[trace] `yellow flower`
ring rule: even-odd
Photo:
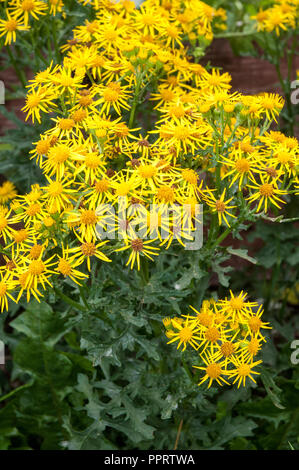
[[[280,96],[278,94],[270,93],[264,93],[259,97],[259,101],[261,112],[265,113],[266,117],[271,121],[271,120],[275,120],[276,123],[277,121],[276,117],[282,109],[284,105],[284,99]]]
[[[245,298],[247,294],[242,292],[237,296],[230,291],[231,297],[217,300],[212,299],[203,301],[200,310],[189,305],[196,315],[183,315],[178,319],[164,319],[163,323],[166,327],[166,335],[170,340],[167,344],[179,341],[178,349],[182,344],[184,351],[188,343],[198,351],[200,360],[205,364],[194,367],[205,372],[198,385],[202,385],[208,379],[208,389],[215,379],[219,385],[225,384],[230,385],[232,379],[234,385],[238,380],[238,388],[241,384],[245,385],[247,376],[254,381],[252,374],[258,373],[251,369],[260,364],[261,360],[253,362],[253,358],[255,358],[261,349],[262,343],[266,341],[260,332],[261,329],[270,328],[267,323],[262,322],[261,317],[263,311],[261,305],[255,313],[252,309],[258,305],[254,302],[246,302]]]
[[[258,154],[251,154],[246,157],[240,149],[233,153],[230,157],[226,157],[222,156],[219,162],[220,163],[232,168],[225,173],[224,178],[231,177],[230,188],[237,180],[238,182],[239,191],[245,183],[246,184],[248,177],[253,177],[254,170],[256,166],[256,162],[258,158]]]
[[[275,31],[278,37],[281,31],[287,31],[288,27],[295,28],[295,15],[290,12],[284,12],[282,8],[278,4],[272,8],[268,10],[267,16],[264,20],[263,23],[265,30],[269,32]]]
[[[70,145],[70,141],[59,141],[56,145],[52,146],[48,152],[47,156],[45,160],[41,165],[42,168],[49,177],[55,175],[58,180],[62,179],[66,171],[69,166],[73,167],[74,166],[72,161],[74,156],[74,152]]]
[[[130,109],[127,101],[130,95],[127,90],[128,90],[129,86],[121,86],[121,84],[117,82],[111,82],[106,85],[108,86],[103,86],[98,88],[98,92],[101,97],[97,102],[102,105],[101,108],[101,114],[109,113],[111,108],[115,110],[121,116],[121,108]]]
[[[49,94],[46,90],[40,87],[36,90],[32,89],[26,97],[26,103],[22,110],[27,113],[26,120],[31,117],[34,124],[35,118],[40,124],[41,120],[40,112],[48,113],[50,108],[55,106],[52,100],[55,98],[53,94]]]
[[[0,272],[1,277],[0,280],[0,305],[1,313],[2,313],[4,309],[8,310],[8,299],[12,299],[15,303],[16,301],[9,291],[14,289],[14,283],[12,278],[8,272],[7,271],[4,275],[2,274],[4,273]]]
[[[158,252],[159,248],[152,245],[157,239],[149,240],[143,240],[139,238],[135,238],[127,237],[125,240],[125,245],[122,247],[115,250],[117,252],[127,250],[131,250],[129,258],[126,265],[129,265],[132,270],[136,262],[138,271],[140,270],[140,259],[142,255],[148,258],[153,261],[152,256],[158,256]]]
[[[14,221],[14,219],[10,217],[11,213],[11,208],[10,210],[3,212],[5,211],[0,211],[0,237],[3,237],[5,244],[7,240],[7,238],[11,239],[12,238],[13,230],[12,224]]]
[[[69,248],[68,252],[74,255],[74,259],[76,259],[80,265],[86,260],[87,264],[88,271],[92,270],[91,269],[91,258],[94,257],[106,262],[112,262],[104,253],[99,250],[99,248],[106,244],[109,241],[99,242],[98,243],[92,242],[87,242],[83,239],[78,237],[82,245],[75,247]]]
[[[227,371],[227,374],[230,379],[235,378],[232,384],[238,383],[238,389],[242,383],[245,387],[247,377],[255,383],[256,382],[252,375],[255,374],[259,374],[259,372],[254,371],[253,368],[262,363],[262,360],[257,361],[249,363],[243,358],[233,357],[231,360],[233,365],[235,366],[235,369]]]
[[[88,242],[91,242],[97,238],[97,225],[101,225],[101,223],[103,216],[98,214],[97,210],[91,209],[80,208],[68,213],[68,223],[74,224],[75,231],[79,231],[80,236]]]
[[[242,322],[247,319],[252,312],[253,308],[258,306],[257,302],[252,302],[246,301],[247,293],[242,291],[240,293],[238,296],[235,296],[231,290],[230,292],[230,298],[224,300],[220,300],[219,303],[220,308],[226,315],[228,320],[233,322],[238,321]]]
[[[0,204],[6,203],[13,199],[17,196],[17,192],[15,187],[13,183],[9,181],[5,181],[0,187]]]
[[[211,73],[205,71],[201,76],[199,82],[198,80],[199,85],[203,91],[209,91],[209,93],[214,93],[218,91],[229,90],[231,87],[230,83],[232,79],[230,75],[227,72],[222,74],[220,73],[219,69],[212,69]]]
[[[285,193],[287,192],[278,188],[276,180],[272,180],[271,183],[266,180],[263,175],[259,175],[261,180],[258,184],[254,179],[254,184],[248,184],[247,187],[255,191],[246,199],[251,203],[259,200],[256,210],[257,213],[264,205],[264,211],[267,212],[269,203],[271,203],[280,209],[281,207],[278,203],[285,204],[286,202],[278,197],[278,196],[287,194]]]
[[[6,20],[2,19],[0,19],[0,37],[5,36],[5,45],[9,45],[13,42],[16,42],[16,32],[19,31],[23,31],[28,29],[27,27],[22,24],[22,20],[17,19],[19,18],[11,17],[8,11],[7,12],[7,18]]]
[[[27,28],[29,21],[31,15],[37,21],[41,15],[45,15],[45,11],[48,7],[45,3],[38,0],[17,0],[14,5],[10,8],[12,15],[16,18],[20,18]]]
[[[248,362],[253,360],[253,357],[257,355],[261,348],[261,340],[257,338],[257,334],[253,334],[253,335],[249,341],[249,339],[245,341],[241,342],[241,348],[242,346],[241,355],[244,357],[245,361],[249,361]]]
[[[208,389],[212,385],[214,380],[221,386],[222,386],[224,382],[225,384],[229,385],[229,383],[222,377],[228,375],[228,371],[226,369],[226,365],[224,361],[220,362],[216,362],[203,358],[202,358],[206,365],[205,367],[199,366],[193,366],[194,368],[205,371],[205,374],[198,384],[199,386],[203,384],[205,381],[209,380],[208,385]]]
[[[158,11],[145,4],[142,4],[139,10],[136,10],[135,15],[135,21],[136,29],[141,30],[144,35],[148,35],[155,36],[156,31],[160,29],[162,25],[162,19]]]
[[[205,199],[207,203],[211,208],[213,213],[217,213],[219,225],[223,224],[222,223],[222,219],[223,219],[228,227],[230,227],[230,225],[226,217],[227,214],[230,217],[237,218],[229,211],[232,209],[236,207],[237,206],[232,206],[228,204],[235,198],[232,197],[229,199],[225,201],[226,188],[225,188],[222,193],[220,197],[221,198],[216,199],[211,190],[206,190],[206,192]]]
[[[60,67],[49,77],[51,82],[54,86],[55,91],[58,95],[67,91],[70,93],[74,93],[78,92],[78,89],[86,86],[82,83],[85,73],[85,71],[81,69],[77,70],[75,74],[73,74],[73,70],[68,67]]]
[[[261,329],[271,329],[271,328],[268,323],[262,321],[261,318],[263,311],[262,306],[260,306],[257,311],[256,313],[253,313],[247,318],[246,323],[248,327],[248,331],[246,337],[250,334],[252,335],[256,335],[256,337],[261,337],[264,341],[264,339],[260,332]]]
[[[86,197],[86,201],[88,206],[93,209],[97,207],[98,205],[107,201],[111,198],[110,192],[111,186],[110,179],[103,173],[99,172],[99,178],[95,181],[93,185],[90,189]]]
[[[65,278],[68,277],[74,282],[79,285],[81,285],[80,281],[81,281],[89,277],[80,271],[76,269],[83,261],[76,259],[75,255],[71,256],[69,254],[69,249],[62,247],[62,256],[58,256],[58,261],[57,265],[55,269],[56,273],[62,274]]]
[[[171,324],[171,319],[168,317],[166,317],[162,320],[165,327],[166,328],[170,329],[168,328],[170,328],[172,323]]]
[[[166,42],[166,47],[170,46],[174,48],[175,48],[176,44],[183,48],[182,39],[182,32],[175,24],[168,22],[167,22],[160,27],[159,28],[159,32],[161,36],[165,36]]]
[[[198,334],[199,330],[195,325],[190,322],[188,316],[186,320],[181,324],[178,322],[173,320],[172,323],[178,331],[173,334],[170,340],[167,344],[170,344],[178,340],[177,350],[183,345],[183,352],[189,343],[194,349],[198,349],[199,345],[197,341],[201,338]]]
[[[161,85],[158,89],[159,93],[152,93],[151,96],[151,100],[157,100],[158,104],[156,105],[155,109],[159,108],[162,105],[166,105],[164,104],[169,103],[175,100],[178,93],[178,89],[173,90],[172,88],[173,88],[171,84],[170,85],[166,84],[167,85]]]
[[[51,138],[49,137],[42,137],[42,135],[40,140],[36,142],[34,142],[35,148],[28,153],[32,154],[31,159],[36,158],[36,161],[39,166],[41,166],[43,162],[43,157],[47,155],[48,152],[51,147]]]
[[[96,151],[92,151],[86,152],[85,151],[81,153],[76,153],[73,158],[75,162],[78,162],[77,167],[74,173],[75,178],[80,173],[84,172],[84,176],[85,182],[90,184],[94,184],[97,179],[100,175],[102,170],[105,168],[103,156]]]
[[[194,124],[187,121],[182,122],[169,122],[162,125],[158,127],[156,131],[150,131],[153,133],[159,133],[159,137],[157,141],[167,145],[169,147],[173,147],[179,152],[183,151],[184,153],[191,152],[193,155],[198,148],[199,147],[203,147],[211,140],[206,134],[210,127],[206,125],[198,126]]]
[[[18,303],[24,291],[26,291],[27,301],[28,303],[32,294],[40,303],[41,292],[39,290],[39,286],[40,284],[45,291],[47,285],[52,286],[49,277],[55,272],[50,269],[54,264],[52,261],[55,255],[46,260],[41,259],[42,253],[41,253],[38,259],[32,259],[34,260],[26,259],[22,259],[22,265],[17,266],[16,273],[17,271],[18,278],[16,282],[16,286],[21,288],[20,289],[17,299]]]
[[[62,0],[49,0],[50,6],[50,15],[51,13],[54,17],[55,16],[57,12],[61,12],[64,5]]]
[[[60,180],[52,180],[46,175],[48,181],[48,185],[43,188],[47,196],[48,211],[51,211],[53,207],[59,212],[63,209],[65,209],[72,199],[76,193],[75,189],[70,188],[71,185],[73,185],[73,181],[67,178]]]

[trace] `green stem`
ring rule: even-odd
[[[243,216],[234,224],[226,229],[216,240],[211,246],[210,248],[212,252],[218,245],[220,245],[223,240],[236,228],[240,225],[242,224],[245,219],[245,217]]]
[[[183,353],[182,355],[182,361],[183,367],[192,383],[194,384],[194,380],[193,376],[188,367],[183,356]]]
[[[225,38],[226,39],[234,38],[251,36],[256,34],[257,32],[257,31],[255,28],[254,30],[239,32],[232,32],[220,34],[213,35],[216,40],[217,38],[221,39]]]
[[[205,294],[209,286],[210,279],[210,275],[208,273],[201,281],[201,292],[199,298],[199,305],[201,305],[203,301]]]
[[[72,300],[71,298],[66,295],[59,289],[55,287],[53,288],[56,294],[65,302],[77,310],[79,310],[85,312],[87,311],[87,308],[77,302]]]
[[[35,63],[35,70],[37,71],[39,70],[39,66],[37,50],[36,44],[34,36],[34,31],[31,27],[30,29],[30,33],[31,43],[34,59]]]
[[[88,303],[85,295],[83,286],[80,285],[79,287],[80,295],[86,308],[89,310],[90,310],[90,307]]]
[[[274,271],[271,276],[271,280],[268,287],[267,297],[265,302],[264,305],[264,309],[265,313],[268,311],[270,303],[274,296],[275,289],[280,272],[281,268],[281,251],[280,242],[281,241],[277,240],[276,253],[276,263]]]
[[[21,71],[16,61],[10,48],[10,46],[8,46],[7,49],[10,60],[15,70],[16,74],[18,77],[24,88],[26,88],[26,83],[27,81],[23,71]]]
[[[290,78],[294,52],[288,53],[288,75],[286,81],[283,78],[280,66],[280,60],[279,51],[277,51],[277,57],[275,63],[275,67],[278,77],[280,83],[285,96],[287,110],[288,120],[289,131],[292,137],[294,134],[294,122],[293,109],[291,99]]]
[[[4,401],[10,398],[20,391],[25,389],[28,388],[29,388],[33,385],[34,381],[35,380],[31,380],[31,381],[25,384],[20,386],[20,387],[13,389],[12,391],[1,397],[0,398],[0,402]]]
[[[220,245],[223,240],[231,233],[232,229],[232,227],[228,227],[216,240],[211,247],[211,251],[212,251],[219,245]]]
[[[137,72],[136,75],[136,85],[135,92],[134,96],[131,110],[129,119],[129,123],[128,125],[131,130],[133,127],[137,105],[138,104],[140,91],[142,79],[141,78],[141,74]]]
[[[140,260],[140,269],[139,273],[144,285],[147,285],[149,281],[149,274],[148,259],[144,257],[141,257]]]
[[[53,27],[52,32],[53,30],[53,36],[55,52],[57,63],[59,64],[61,60],[59,48],[58,47],[57,36],[56,21],[53,21]]]
[[[283,444],[297,419],[297,418],[299,411],[299,407],[297,407],[294,411],[284,432],[282,436],[279,444],[277,448],[279,450],[280,448]]]
[[[210,246],[214,237],[215,229],[217,226],[218,221],[218,217],[216,213],[214,214],[212,214],[212,218],[210,226],[209,231],[207,242],[207,246]]]

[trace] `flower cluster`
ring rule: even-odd
[[[258,31],[273,32],[278,36],[284,31],[291,29],[295,29],[298,24],[299,12],[299,4],[298,0],[275,0],[270,7],[264,9],[260,8],[258,13],[251,18],[257,20],[257,27]]]
[[[258,306],[258,303],[247,301],[247,294],[243,292],[236,296],[230,291],[230,297],[223,300],[204,300],[199,311],[190,305],[193,314],[172,318],[166,317],[163,321],[166,331],[166,335],[169,339],[168,344],[178,342],[177,349],[182,348],[183,352],[189,344],[198,353],[202,364],[193,367],[205,372],[198,385],[208,381],[208,388],[212,385],[214,380],[220,385],[236,384],[245,386],[247,377],[255,382],[254,375],[259,374],[254,368],[263,362],[255,358],[266,341],[261,331],[270,327],[268,323],[263,322],[261,318],[263,313],[262,306]]]
[[[1,2],[5,2],[5,17],[0,19],[0,37],[5,36],[5,45],[11,44],[15,42],[20,31],[28,31],[34,27],[34,22],[39,21],[41,17],[45,17],[54,16],[58,13],[62,12],[64,4],[62,0],[50,0],[46,1],[34,0],[13,0],[11,1],[1,0]]]
[[[28,194],[18,196],[0,209],[0,232],[6,265],[1,268],[0,294],[2,309],[7,305],[7,296],[18,301],[24,293],[28,301],[33,294],[38,300],[58,276],[80,283],[88,278],[92,259],[110,263],[112,253],[128,251],[127,265],[139,268],[141,258],[153,259],[160,251],[178,243],[185,247],[186,241],[193,238],[197,217],[197,204],[203,205],[207,223],[226,227],[270,209],[276,211],[286,202],[287,193],[297,191],[298,141],[268,128],[276,121],[284,103],[279,95],[266,93],[256,96],[246,96],[231,90],[231,75],[199,64],[192,52],[210,41],[214,26],[225,20],[225,12],[211,8],[202,1],[146,0],[138,10],[129,0],[118,2],[92,1],[96,19],[74,29],[72,39],[62,48],[64,55],[63,64],[51,64],[29,81],[26,103],[23,109],[36,125],[43,120],[52,124],[34,145],[31,155],[44,174],[44,183],[33,185]],[[1,203],[8,203],[15,194],[7,186]],[[178,209],[189,206],[189,216]],[[143,238],[136,231],[137,226],[143,230]],[[168,236],[161,236],[167,227]],[[169,208],[175,208],[169,216]]]
[[[221,30],[226,29],[226,12],[222,9],[216,9],[200,1],[186,3],[182,10],[181,2],[176,0],[162,0],[161,9],[156,1],[149,2],[147,7],[141,9],[142,14],[137,16],[137,24],[140,30],[144,30],[145,34],[149,33],[158,32],[163,35],[167,43],[181,42],[182,30],[188,34],[189,39],[195,41],[198,36],[204,36],[209,40],[213,37],[212,27],[213,23],[213,30]],[[20,31],[29,31],[34,29],[36,23],[43,19],[47,20],[59,14],[65,19],[68,14],[72,15],[65,6],[63,0],[0,0],[4,4],[4,18],[0,18],[0,37],[5,35],[5,45],[15,43]],[[88,1],[78,0],[78,4],[86,7],[91,7],[94,12],[100,12],[104,9],[109,12],[125,10],[130,13],[135,12],[135,3],[130,0],[92,0]],[[83,33],[87,42],[92,35],[95,23],[87,22],[86,26],[90,25]],[[168,12],[172,14],[171,22],[167,21],[169,17]],[[112,36],[108,34],[107,41],[111,42]]]

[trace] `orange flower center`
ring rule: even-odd
[[[215,342],[219,339],[220,335],[218,329],[214,327],[209,327],[211,328],[208,328],[205,334],[206,339],[211,342]]]
[[[81,214],[80,221],[82,224],[91,225],[96,224],[97,222],[97,217],[94,210],[84,210]]]
[[[209,364],[206,369],[206,374],[212,379],[216,379],[221,375],[222,371],[220,365],[216,363],[211,363],[213,364]]]
[[[272,185],[268,183],[263,183],[265,184],[261,185],[259,190],[261,195],[265,197],[270,197],[274,192],[273,186]]]
[[[96,248],[94,243],[85,243],[81,245],[80,248],[82,252],[85,256],[93,256],[96,252]]]
[[[17,22],[15,19],[11,19],[7,21],[6,22],[6,30],[12,32],[17,30],[18,23]]]
[[[221,345],[221,351],[223,355],[223,356],[227,357],[234,353],[234,345],[230,342],[226,342]]]
[[[44,263],[40,260],[34,260],[30,265],[28,271],[31,274],[35,276],[40,275],[45,271],[45,267]]]
[[[179,337],[181,340],[181,341],[185,342],[189,341],[192,337],[193,333],[191,329],[192,328],[187,327],[183,327],[179,332]]]

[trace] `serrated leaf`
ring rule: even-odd
[[[41,381],[55,384],[55,388],[65,387],[68,378],[72,369],[71,361],[66,357],[58,352],[53,350],[48,346],[44,344],[39,340],[30,338],[27,338],[19,342],[14,354],[14,359],[19,366],[24,370],[31,373]]]
[[[272,402],[277,408],[281,409],[285,409],[285,408],[281,403],[279,395],[280,395],[282,391],[275,383],[273,378],[266,369],[263,369],[261,373],[261,379],[264,385],[268,395]]]
[[[257,260],[254,258],[248,255],[248,253],[247,249],[233,249],[232,247],[228,247],[230,248],[227,248],[227,252],[232,255],[237,256],[250,262],[254,264],[257,264]]]
[[[72,318],[65,318],[65,315],[53,311],[50,305],[44,302],[38,303],[36,300],[30,303],[25,312],[20,315],[10,323],[13,328],[31,338],[39,338],[46,344],[50,346],[54,346],[64,334],[71,330],[81,317],[77,316]]]

